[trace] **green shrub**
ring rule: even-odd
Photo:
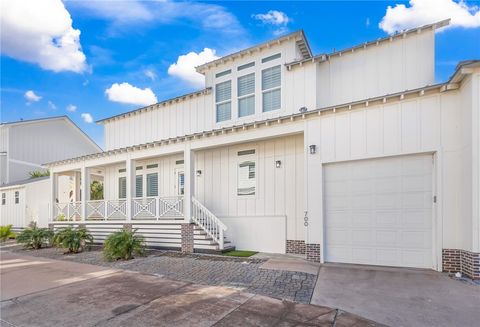
[[[31,179],[36,178],[48,176],[50,175],[50,171],[46,170],[38,170],[30,172],[29,173]]]
[[[105,241],[103,250],[105,259],[109,261],[122,259],[124,260],[128,260],[132,259],[134,254],[142,256],[145,254],[145,243],[144,238],[136,233],[136,230],[131,230],[125,228],[110,235],[109,235]]]
[[[45,244],[50,244],[52,238],[54,234],[53,231],[46,228],[38,228],[35,222],[32,222],[29,226],[17,235],[16,238],[17,242],[24,245],[26,249],[27,248],[39,249]]]
[[[53,238],[53,244],[56,246],[61,247],[67,250],[66,254],[67,253],[78,253],[83,251],[86,246],[90,246],[93,242],[93,237],[86,228],[76,228],[68,227],[57,232]]]
[[[62,214],[64,213],[60,214],[56,217],[56,221],[66,221],[66,218],[64,214]]]
[[[0,241],[3,242],[10,238],[15,238],[16,234],[15,233],[11,231],[12,225],[8,225],[4,226],[0,226]]]

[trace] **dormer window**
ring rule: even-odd
[[[237,97],[238,95],[238,117],[244,117],[255,113],[255,75],[256,74],[252,73],[247,75],[239,77],[237,81],[238,92]]]
[[[273,67],[262,70],[262,94],[263,112],[266,112],[274,110],[280,109],[281,105],[281,66],[279,65]]]
[[[216,84],[215,92],[216,106],[216,121],[219,122],[226,121],[231,119],[231,80]]]

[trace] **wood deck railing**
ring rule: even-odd
[[[184,219],[184,200],[183,196],[173,196],[171,197],[156,197],[132,198],[132,207],[131,220],[159,220]],[[115,200],[91,200],[86,202],[86,214],[85,221],[124,221],[128,220],[127,209],[127,201],[123,199]],[[82,221],[82,201],[75,201],[77,202],[59,203],[55,204],[53,215],[53,221]]]

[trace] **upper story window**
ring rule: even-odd
[[[15,204],[19,204],[19,191],[15,191],[14,195],[15,197]]]
[[[255,112],[255,75],[256,74],[252,73],[247,75],[239,77],[237,81],[238,95],[237,93],[238,99],[238,116],[242,117],[254,114]]]
[[[221,72],[218,73],[214,76],[217,78],[224,76],[225,76],[231,73],[231,69]]]
[[[216,121],[219,122],[226,121],[231,119],[231,81],[229,80],[221,83],[216,84],[215,94],[216,102]]]
[[[6,203],[6,193],[2,193],[1,201],[2,205],[5,205]]]
[[[277,53],[277,54],[272,55],[268,57],[266,57],[262,59],[262,63],[264,63],[277,59],[281,57],[281,53]]]
[[[280,109],[281,105],[281,66],[279,65],[262,70],[262,96],[263,112],[266,112],[274,110]]]
[[[251,67],[255,66],[255,62],[252,62],[245,64],[237,67],[237,71],[243,70]]]

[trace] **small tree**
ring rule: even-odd
[[[67,253],[77,253],[82,252],[85,248],[93,243],[93,237],[86,228],[76,228],[68,227],[63,229],[56,233],[53,239],[53,245],[61,247],[67,250],[66,254]]]
[[[136,233],[136,230],[131,230],[125,228],[108,236],[104,244],[104,256],[106,260],[111,261],[120,259],[127,260],[132,259],[134,254],[142,256],[145,254],[145,243],[144,238]]]
[[[90,186],[90,199],[93,200],[103,200],[103,183],[102,183],[98,181],[93,181]]]
[[[50,244],[52,238],[55,232],[47,228],[38,228],[36,223],[32,222],[29,226],[17,235],[16,239],[18,243],[23,244],[25,248],[39,249],[46,244]]]
[[[31,179],[36,178],[42,177],[49,176],[50,176],[50,171],[48,170],[36,170],[29,173]]]

